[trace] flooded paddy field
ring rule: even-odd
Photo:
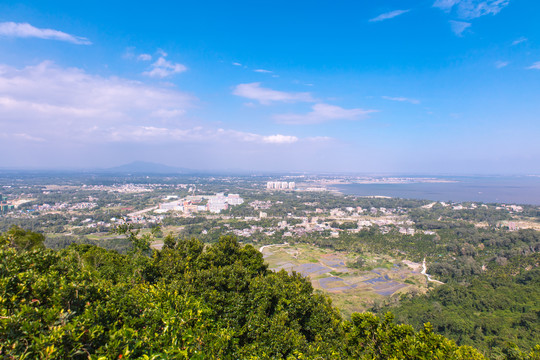
[[[310,280],[314,288],[322,291],[328,295],[336,306],[347,316],[356,311],[364,311],[378,301],[407,292],[424,292],[427,288],[426,278],[421,273],[421,264],[374,256],[367,257],[365,269],[356,269],[349,265],[353,263],[358,255],[345,252],[336,252],[303,244],[283,244],[266,246],[262,248],[263,257],[273,271],[283,270],[290,273],[294,272],[302,274]],[[371,268],[370,263],[373,266],[384,263],[384,267]]]

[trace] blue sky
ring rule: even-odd
[[[0,141],[5,149],[0,156],[0,168],[82,168],[107,167],[140,160],[198,169],[265,171],[336,171],[374,173],[493,174],[540,173],[540,2],[531,0],[327,1],[206,1],[169,4],[149,3],[48,1],[2,2],[0,6]]]

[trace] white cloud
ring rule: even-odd
[[[232,65],[237,66],[242,66],[242,64],[237,62],[233,62]]]
[[[274,134],[276,135],[262,135],[253,133],[234,130],[221,129],[213,130],[209,129],[205,135],[205,139],[212,142],[219,141],[225,142],[227,141],[251,143],[268,144],[291,144],[300,141],[298,137],[290,135]]]
[[[525,69],[531,69],[540,70],[540,61],[536,62],[530,66]]]
[[[276,144],[288,144],[293,143],[298,141],[298,138],[295,136],[290,136],[278,134],[275,135],[265,136],[262,137],[262,141],[265,143]]]
[[[300,140],[298,137],[290,135],[274,134],[276,135],[264,135],[256,134],[248,132],[233,130],[218,129],[217,131],[208,133],[207,137],[208,136],[214,140],[223,141],[231,140],[235,142],[255,143],[262,144],[292,144]]]
[[[527,41],[529,40],[525,37],[521,37],[517,39],[512,42],[513,47],[514,46]]]
[[[275,120],[281,123],[290,124],[315,124],[335,120],[358,120],[367,117],[367,115],[377,111],[375,110],[367,110],[359,108],[350,109],[346,109],[336,106],[322,103],[318,103],[312,107],[312,111],[306,114],[281,114],[274,116]]]
[[[510,0],[436,0],[433,5],[433,6],[445,11],[449,12],[455,9],[458,16],[465,19],[472,19],[491,14],[495,15],[510,3]]]
[[[182,64],[177,63],[173,63],[165,59],[164,55],[160,57],[159,56],[158,60],[151,65],[152,70],[142,73],[145,75],[151,77],[165,78],[174,74],[180,73],[186,71],[187,67]],[[166,53],[161,51],[163,55]]]
[[[193,106],[196,99],[189,95],[173,89],[146,85],[140,82],[114,77],[106,78],[89,74],[80,69],[72,68],[67,69],[56,66],[50,62],[44,62],[38,65],[25,67],[20,69],[0,64],[0,124],[3,132],[18,134],[26,134],[31,137],[47,139],[61,139],[65,141],[77,141],[90,142],[98,139],[95,134],[106,135],[108,129],[120,126],[143,124],[150,120],[154,122],[167,121],[179,121],[187,109]]]
[[[462,36],[463,32],[472,25],[471,24],[471,23],[459,21],[450,20],[449,22],[451,26],[452,31],[458,36]]]
[[[218,129],[215,133],[209,133],[208,136],[213,137],[213,139],[222,141],[227,140],[239,141],[249,143],[272,144],[291,144],[300,141],[298,137],[290,135],[274,134],[276,135],[263,135],[252,133],[233,130]]]
[[[411,10],[395,10],[390,12],[384,13],[376,17],[369,20],[371,22],[376,22],[383,21],[385,20],[394,18],[398,16],[406,13],[410,11]]]
[[[235,87],[233,94],[239,96],[258,101],[259,103],[267,105],[273,102],[313,102],[314,100],[309,92],[304,92],[297,93],[289,92],[284,92],[262,87],[260,82],[254,82],[256,83],[240,84]]]
[[[497,61],[495,62],[495,66],[498,70],[499,69],[503,68],[509,65],[509,62],[507,61]]]
[[[149,54],[140,54],[139,56],[138,54],[137,60],[144,61],[148,61],[152,60],[152,56]]]
[[[264,73],[272,73],[272,71],[263,69],[256,69],[252,71],[255,71],[253,72]]]
[[[88,45],[93,44],[86,38],[72,35],[61,31],[50,29],[37,28],[27,23],[4,22],[0,24],[0,35],[11,37],[26,38],[35,38],[55,40],[63,41],[77,44]]]
[[[187,109],[193,107],[196,99],[189,95],[174,89],[147,85],[143,83],[116,77],[106,78],[89,74],[82,70],[74,68],[62,68],[50,62],[44,62],[35,66],[29,66],[20,69],[0,64],[0,138],[17,142],[43,142],[53,147],[57,144],[75,143],[79,146],[100,143],[151,143],[155,144],[188,142],[199,143],[235,142],[274,145],[295,143],[301,140],[297,136],[278,134],[264,135],[233,130],[219,129],[192,123],[184,118]]]
[[[420,101],[416,99],[402,97],[398,97],[382,96],[383,99],[395,101],[402,102],[408,102],[412,104],[420,104]]]

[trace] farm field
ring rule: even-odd
[[[421,264],[378,256],[366,256],[365,264],[360,270],[351,266],[357,258],[356,254],[351,254],[344,252],[337,252],[308,245],[300,244],[272,245],[261,247],[261,251],[270,268],[275,271],[283,270],[289,272],[295,271],[310,279],[314,288],[324,292],[332,299],[333,303],[347,316],[354,312],[364,311],[378,302],[382,302],[389,297],[409,292],[425,292],[427,288],[427,281],[425,276],[421,274]]]

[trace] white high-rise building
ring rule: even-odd
[[[266,188],[270,190],[274,189],[285,190],[294,190],[295,188],[295,182],[278,181],[272,182],[274,181],[270,181],[266,183]]]

